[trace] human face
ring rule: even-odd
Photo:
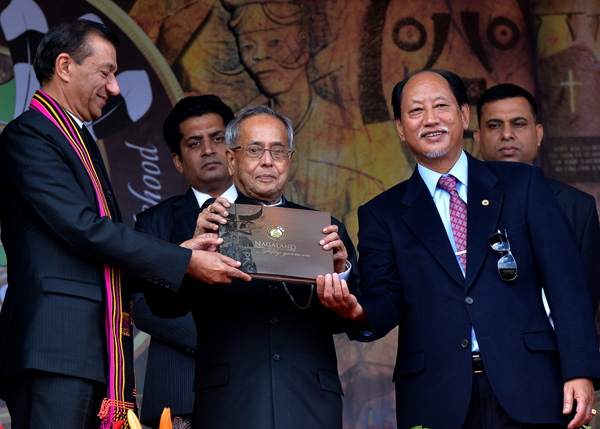
[[[487,161],[513,161],[531,164],[536,155],[543,136],[543,128],[541,124],[536,124],[529,102],[523,97],[515,97],[495,101],[484,104],[481,109],[480,128],[474,132],[474,138],[480,149],[482,158]]]
[[[99,36],[91,34],[88,39],[93,54],[84,59],[80,65],[73,60],[68,62],[69,74],[68,86],[65,90],[66,96],[66,108],[81,120],[85,122],[99,118],[102,114],[102,109],[106,105],[109,94],[115,96],[119,94],[120,90],[115,75],[117,68],[116,51],[113,45]],[[67,54],[60,54],[65,55],[70,58]]]
[[[240,28],[236,29],[236,36],[241,60],[257,83],[266,94],[271,97],[290,91],[294,85],[303,80],[307,80],[306,72],[304,67],[309,60],[307,51],[308,37],[306,33],[302,32],[299,25],[281,26],[274,23],[260,10],[256,10],[254,15],[247,13],[243,23]]]
[[[270,151],[266,151],[260,159],[250,158],[245,157],[241,148],[234,151],[229,150],[228,155],[235,184],[239,191],[248,197],[265,204],[275,204],[279,202],[288,179],[291,159],[281,160],[273,160]],[[282,146],[289,148],[285,125],[278,119],[267,115],[257,115],[245,119],[241,124],[240,133],[236,145],[243,146],[250,143],[257,144],[267,149]]]
[[[463,137],[463,132],[467,129],[469,121],[469,109],[467,105],[459,106],[446,79],[434,72],[422,72],[412,77],[404,87],[401,105],[401,119],[396,121],[396,126],[401,139],[406,142],[420,164],[428,168],[441,173],[447,173],[458,159],[462,151]]]
[[[226,154],[227,148],[225,141],[225,126],[221,115],[210,113],[201,116],[188,118],[180,124],[180,129],[183,136],[180,143],[181,156],[173,153],[173,161],[178,171],[183,174],[190,185],[197,190],[217,198],[232,185],[232,179],[228,169],[228,163]]]

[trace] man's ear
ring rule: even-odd
[[[235,160],[233,151],[229,149],[228,148],[226,152],[228,167],[228,171],[231,177],[235,176],[234,175]]]
[[[481,150],[480,143],[480,129],[478,128],[473,131],[473,137],[476,144],[479,150]]]
[[[469,126],[470,118],[470,110],[469,105],[465,103],[465,104],[462,105],[460,110],[461,114],[461,118],[463,125],[463,130],[467,130]]]
[[[540,123],[536,124],[537,145],[538,148],[538,150],[541,145],[541,143],[543,138],[544,130],[543,132],[543,127]]]
[[[403,142],[405,142],[404,133],[403,127],[401,122],[400,119],[396,119],[395,122],[396,127],[398,134]]]
[[[69,82],[71,79],[73,69],[75,62],[71,56],[65,53],[60,53],[57,57],[55,61],[55,75],[60,79],[65,82]]]
[[[181,157],[176,153],[172,153],[172,159],[176,169],[177,169],[179,173],[183,174],[183,170],[182,161]]]

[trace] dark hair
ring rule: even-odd
[[[96,35],[111,43],[116,49],[119,44],[118,36],[104,24],[84,19],[80,19],[73,21],[66,21],[52,28],[46,33],[38,46],[34,62],[34,68],[36,77],[41,85],[51,80],[55,72],[55,65],[57,57],[62,53],[65,53],[72,57],[77,64],[81,64],[87,57],[93,54],[93,49],[89,42],[90,35]]]
[[[183,134],[180,127],[181,123],[190,118],[198,117],[212,113],[221,116],[225,127],[234,117],[232,109],[227,105],[217,96],[212,95],[191,96],[181,99],[173,108],[165,120],[163,126],[163,136],[171,152],[181,156],[181,141]]]
[[[400,119],[401,115],[401,106],[403,90],[408,81],[413,77],[424,72],[433,72],[443,77],[447,81],[452,92],[460,108],[462,108],[462,106],[469,103],[466,89],[462,80],[457,74],[443,69],[424,69],[412,73],[406,78],[397,84],[392,91],[392,104],[394,116],[395,119]]]
[[[504,83],[492,87],[486,90],[479,99],[477,105],[477,113],[478,123],[480,126],[482,108],[484,104],[500,100],[521,97],[525,98],[529,103],[536,125],[537,123],[537,117],[538,113],[537,104],[532,94],[522,87],[509,83]]]
[[[277,112],[265,105],[257,105],[251,106],[242,109],[236,118],[228,124],[226,131],[226,137],[227,147],[231,149],[237,146],[237,141],[239,137],[242,122],[251,117],[261,115],[265,115],[273,117],[280,120],[285,125],[288,142],[288,146],[289,150],[293,150],[293,129],[291,120],[285,116]]]

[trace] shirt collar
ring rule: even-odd
[[[283,197],[280,197],[280,199],[278,203],[268,205],[263,203],[259,203],[263,206],[268,207],[274,207],[283,205]]]
[[[82,130],[83,128],[83,121],[82,121],[73,114],[67,110],[65,109],[66,111],[71,117],[78,125]]]
[[[225,198],[232,204],[237,198],[238,193],[233,183],[225,192],[219,196]],[[212,198],[211,195],[201,192],[192,187],[192,190],[198,202],[199,208],[205,203],[207,199]]]
[[[453,175],[459,182],[468,187],[468,159],[464,151],[462,151],[461,155],[457,161],[448,173],[449,174],[442,174],[429,169],[418,163],[418,170],[430,193],[433,196],[437,186],[440,176]]]

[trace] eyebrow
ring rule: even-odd
[[[110,62],[104,62],[106,63],[102,63],[102,67],[104,67],[110,70],[111,71],[115,71],[117,70],[117,66],[114,63]]]
[[[265,144],[264,142],[260,141],[252,141],[246,144],[252,144],[264,146]],[[277,142],[273,142],[272,145],[273,146],[277,145],[286,146],[285,144],[279,141],[275,141]]]
[[[212,132],[208,133],[209,137],[213,137],[220,134],[225,134],[225,132],[224,131],[219,129]],[[204,136],[200,134],[194,134],[185,139],[187,140],[185,141],[200,139]]]
[[[523,116],[519,116],[510,118],[509,117],[509,121],[512,122],[520,120],[523,120],[529,122],[529,119]],[[486,123],[497,122],[504,122],[504,121],[498,118],[492,118],[494,117],[487,119]]]
[[[435,101],[444,100],[450,100],[450,98],[442,94],[438,95],[433,98],[434,103]],[[425,101],[422,99],[411,99],[407,101],[408,105],[423,103]]]

